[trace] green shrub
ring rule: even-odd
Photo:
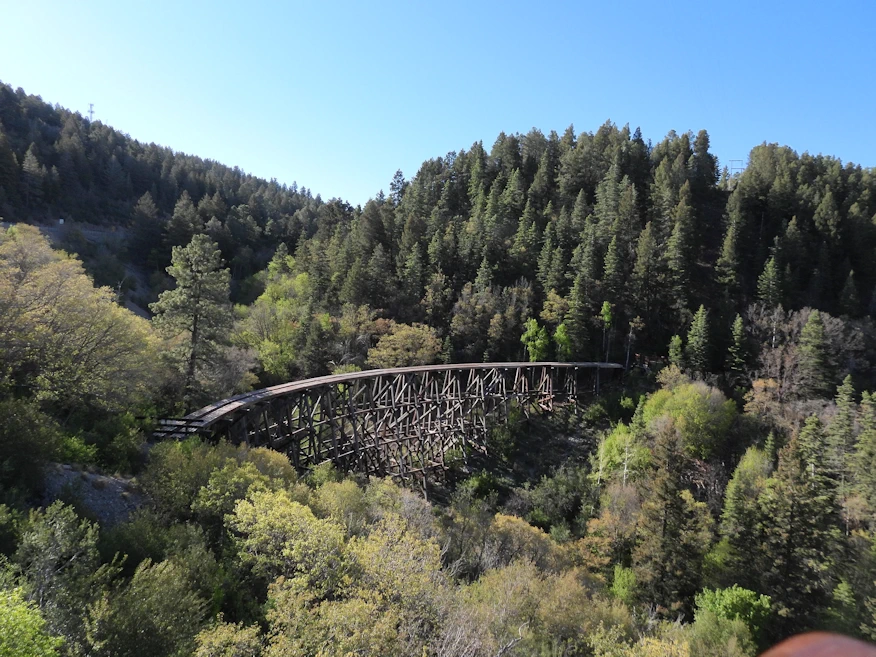
[[[552,476],[545,476],[528,492],[527,497],[533,509],[526,517],[531,523],[548,531],[555,525],[563,525],[570,526],[574,521],[582,505],[582,501],[589,496],[591,488],[586,467],[564,464],[557,469]]]
[[[130,583],[107,594],[90,607],[87,621],[88,635],[92,648],[91,654],[101,657],[137,657],[141,655],[160,657],[175,655],[192,654],[195,646],[195,638],[204,621],[206,606],[203,600],[193,591],[183,570],[171,561],[154,564],[148,560],[139,565]]]
[[[636,586],[637,585],[635,573],[632,569],[616,565],[614,569],[614,576],[611,588],[612,595],[619,600],[629,605],[634,602]]]
[[[94,465],[97,461],[97,447],[92,444],[87,444],[80,435],[64,435],[61,439],[57,457],[61,462],[68,463],[73,463],[83,465]]]
[[[42,482],[42,467],[47,461],[57,458],[62,440],[60,431],[56,423],[39,409],[35,403],[23,400],[0,400],[0,492],[20,490],[24,492],[34,491]]]
[[[20,588],[10,590],[0,590],[0,654],[4,657],[54,657],[63,644],[63,639],[49,635],[45,627],[46,623],[36,605],[26,601]]]
[[[700,381],[690,383],[680,383],[671,388],[664,388],[654,393],[645,404],[643,414],[646,425],[650,427],[659,419],[667,416],[673,419],[676,427],[680,432],[686,449],[690,455],[701,458],[708,458],[720,450],[737,415],[736,405],[732,400],[728,400],[720,391]]]
[[[771,603],[770,597],[735,585],[728,588],[718,589],[705,589],[695,597],[697,619],[702,612],[710,612],[724,619],[741,621],[748,629],[755,640],[759,639],[762,631],[770,615]]]
[[[182,442],[167,442],[161,443],[152,448],[148,464],[141,478],[142,487],[152,499],[159,511],[175,519],[186,520],[192,517],[192,504],[197,498],[202,487],[208,484],[213,471],[223,466],[227,459],[235,458],[237,451],[235,447],[224,442],[214,445],[204,442],[196,437]]]

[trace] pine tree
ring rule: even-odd
[[[815,211],[813,221],[816,227],[823,236],[832,241],[836,241],[839,236],[840,214],[831,191],[829,187]]]
[[[831,472],[837,479],[837,492],[841,504],[849,497],[852,472],[852,455],[854,448],[854,425],[856,412],[854,398],[855,391],[852,382],[851,375],[847,375],[837,390],[836,399],[836,412],[828,428],[827,435],[827,446],[828,450],[827,461]],[[848,520],[846,516],[846,527],[848,532]]]
[[[721,519],[721,536],[727,543],[729,554],[726,565],[727,571],[735,582],[746,588],[757,589],[757,574],[751,570],[751,551],[759,536],[759,519],[756,501],[766,488],[766,483],[773,469],[773,457],[769,451],[751,447],[745,453],[736,468],[725,492],[723,509]]]
[[[412,249],[405,262],[399,277],[400,283],[401,299],[400,310],[407,320],[416,322],[419,318],[419,309],[418,305],[423,296],[424,290],[424,268],[419,246]]]
[[[24,192],[25,200],[28,207],[32,207],[43,199],[43,187],[46,176],[46,169],[39,162],[36,152],[36,145],[32,142],[24,157],[22,164],[22,188]]]
[[[590,290],[587,279],[583,271],[579,271],[569,295],[569,310],[566,320],[567,327],[574,355],[578,358],[585,358],[590,341],[589,330],[589,318],[591,314],[591,305]]]
[[[195,235],[203,232],[204,225],[187,191],[183,191],[175,206],[173,214],[166,228],[165,242],[168,247],[182,246],[190,243]]]
[[[384,247],[378,243],[375,247],[365,268],[369,303],[378,308],[388,308],[393,304],[397,288],[390,259]]]
[[[725,289],[725,293],[728,297],[732,297],[740,287],[739,263],[739,228],[736,221],[731,220],[726,231],[721,250],[715,269],[717,282]]]
[[[860,300],[857,293],[855,282],[854,271],[851,269],[840,294],[839,307],[843,314],[852,317],[857,317],[860,313]]]
[[[158,210],[150,193],[146,191],[138,201],[132,213],[132,227],[133,233],[131,245],[132,256],[144,263],[148,262],[153,263],[159,258],[156,252],[160,247],[163,227]]]
[[[782,300],[781,283],[778,268],[775,257],[770,257],[766,263],[763,271],[758,280],[757,289],[758,295],[758,299],[764,303],[768,308],[774,308],[780,305]]]
[[[339,292],[339,298],[341,302],[350,304],[359,305],[366,301],[367,297],[367,281],[365,271],[365,267],[362,262],[361,258],[357,257],[350,267]]]
[[[549,222],[544,233],[544,242],[538,258],[537,278],[543,289],[546,292],[553,288],[549,286],[552,278],[554,253],[557,247],[554,222]]]
[[[701,564],[709,545],[711,519],[704,504],[695,502],[681,484],[686,461],[682,442],[673,424],[669,422],[657,432],[653,450],[653,475],[644,479],[643,504],[637,530],[638,540],[632,556],[640,596],[643,601],[676,612],[689,606],[700,585]]]
[[[641,313],[646,319],[650,318],[654,303],[655,291],[657,285],[660,259],[650,222],[648,222],[639,237],[636,250],[636,261],[633,269],[632,280],[634,292],[634,304],[635,310]]]
[[[694,318],[687,336],[685,352],[686,364],[692,371],[703,374],[710,370],[710,354],[711,348],[709,335],[708,314],[705,308],[701,305]]]
[[[691,206],[691,198],[690,185],[686,182],[681,190],[679,201],[674,211],[674,223],[671,236],[668,241],[666,251],[666,265],[669,272],[670,295],[672,306],[678,314],[680,320],[684,321],[687,312],[690,284],[690,273],[693,260],[694,237],[694,229],[693,210]]]
[[[732,336],[732,342],[729,348],[725,363],[725,367],[730,377],[737,385],[745,380],[748,375],[747,364],[748,352],[745,341],[744,325],[741,315],[737,314],[733,324],[731,332]]]
[[[675,334],[671,339],[669,345],[668,357],[670,364],[681,367],[683,359],[683,345],[681,337]]]
[[[19,172],[18,162],[9,144],[6,134],[0,128],[0,196],[4,192],[7,199],[14,202],[18,200]]]
[[[876,396],[866,391],[862,395],[858,420],[860,431],[855,443],[854,452],[851,459],[852,485],[855,494],[865,501],[869,512],[869,520],[871,528],[876,527],[876,466],[876,406]]]
[[[772,598],[777,632],[782,636],[809,628],[828,601],[833,587],[831,575],[834,564],[834,551],[839,543],[838,511],[831,483],[823,473],[823,462],[817,461],[823,453],[823,436],[816,420],[811,419],[780,453],[778,470],[758,500],[761,531],[755,564],[760,582],[760,590]]]
[[[190,407],[197,396],[199,371],[215,362],[219,356],[220,347],[227,342],[232,320],[229,298],[230,270],[222,268],[221,256],[217,246],[206,235],[196,235],[188,245],[173,247],[172,264],[166,269],[176,282],[175,289],[163,292],[150,308],[155,315],[153,323],[166,338],[179,340],[174,357],[183,375],[183,397],[186,407]]]
[[[798,392],[802,397],[823,396],[829,395],[830,381],[824,324],[819,311],[812,310],[800,335],[799,346],[799,359],[800,381]]]
[[[621,259],[618,244],[617,234],[612,237],[605,258],[603,280],[604,289],[606,294],[614,303],[621,304],[621,293],[623,289],[623,275]]]
[[[530,202],[527,202],[517,229],[510,252],[511,258],[518,274],[531,279],[534,270],[533,266],[538,256],[538,236],[535,210]]]

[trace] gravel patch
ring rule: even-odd
[[[45,470],[44,503],[48,505],[57,500],[72,504],[77,507],[84,513],[97,520],[102,527],[110,527],[125,521],[133,511],[143,504],[145,498],[137,489],[132,479],[123,477],[114,477],[92,472],[67,464],[49,464]]]

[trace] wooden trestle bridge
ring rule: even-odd
[[[329,459],[342,471],[406,478],[426,470],[443,469],[450,453],[465,454],[473,450],[485,450],[489,422],[502,422],[515,401],[526,414],[532,410],[550,411],[555,403],[576,402],[598,395],[601,384],[617,377],[623,369],[619,364],[587,362],[571,363],[541,362],[537,363],[470,363],[373,370],[315,378],[288,383],[224,399],[192,413],[180,420],[161,420],[155,437],[181,437],[192,435],[272,448],[286,453],[295,467],[302,472]]]

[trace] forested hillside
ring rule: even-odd
[[[0,84],[0,218],[13,226],[0,233],[0,653],[16,655],[525,655],[751,655],[788,634],[821,627],[876,640],[876,188],[876,171],[774,145],[755,146],[745,172],[731,177],[710,152],[708,132],[670,134],[657,143],[608,122],[593,132],[510,135],[426,162],[410,181],[399,172],[364,208],[249,176],[238,170],[139,141]],[[193,441],[148,444],[155,418],[176,416],[227,395],[306,376],[445,361],[614,360],[628,367],[623,381],[592,406],[493,428],[487,456],[459,459],[429,500],[390,481],[343,477],[326,465],[301,478],[280,453]],[[87,470],[135,476],[126,497],[146,500],[126,521],[114,524],[88,503],[102,485]],[[45,498],[45,466],[56,462],[75,468],[58,501]],[[80,225],[106,226],[113,238],[100,243],[86,239]],[[66,252],[30,225],[53,225]],[[127,295],[151,318],[137,317],[120,305]]]

